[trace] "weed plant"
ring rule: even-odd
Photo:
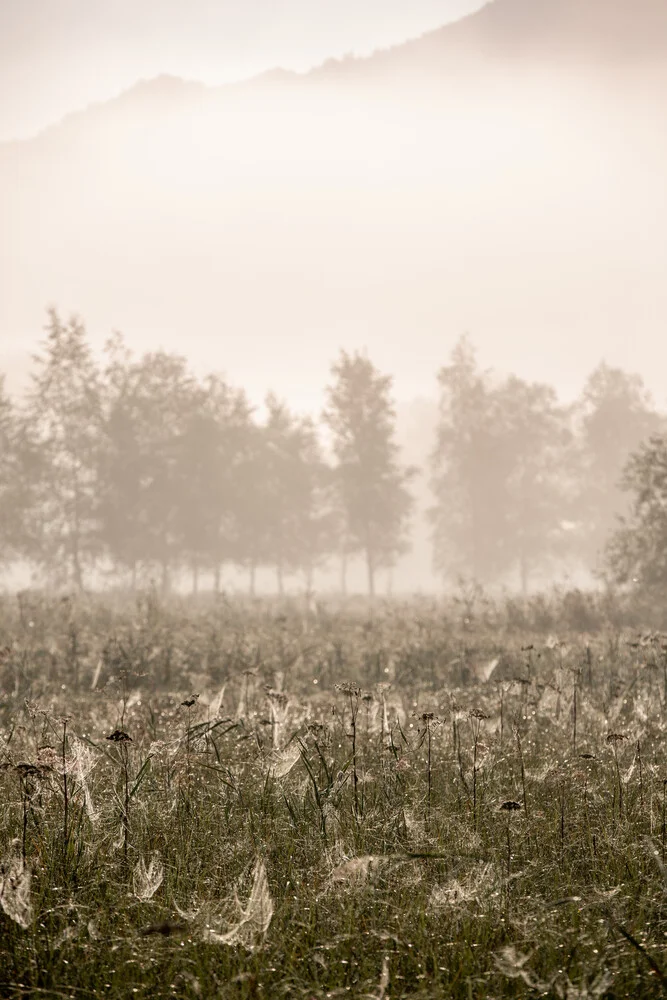
[[[553,606],[547,629],[516,627],[517,609],[443,607],[432,602],[304,608],[296,602],[173,601],[76,598],[63,603],[39,594],[0,603],[0,995],[4,997],[208,998],[297,997],[443,998],[558,997],[565,999],[663,997],[667,987],[667,873],[665,865],[667,762],[667,638],[600,622],[584,634]]]

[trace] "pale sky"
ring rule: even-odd
[[[404,95],[409,66],[394,70],[378,105],[359,91],[300,87],[298,104],[265,94],[251,114],[231,102],[220,119],[216,101],[188,104],[161,118],[140,102],[119,104],[116,115],[91,113],[45,142],[0,150],[0,366],[16,386],[41,335],[47,305],[81,315],[98,349],[114,328],[122,331],[136,352],[162,347],[185,353],[199,370],[222,370],[257,401],[271,388],[300,409],[318,412],[329,364],[339,349],[367,349],[375,364],[393,375],[399,400],[436,394],[435,374],[464,330],[471,334],[486,365],[552,383],[571,398],[601,358],[641,373],[662,400],[667,309],[664,87],[632,88],[621,69],[617,86],[606,76],[579,79],[557,63],[526,68],[513,62],[455,90],[424,89],[418,107]],[[329,57],[398,43],[483,5],[477,0],[250,0],[0,0],[0,135],[24,134],[148,77],[167,73],[211,83],[242,78],[276,66],[303,70]],[[623,0],[544,0],[551,12],[625,10]],[[517,11],[533,10],[533,0],[497,0],[505,32],[520,29]],[[412,58],[440,67],[438,46],[411,47]],[[645,10],[660,9],[661,0],[644,0]]]
[[[140,79],[167,73],[212,84],[242,79],[277,66],[303,71],[327,59],[350,52],[363,54],[395,44],[435,28],[483,6],[483,0],[219,0],[0,0],[0,140],[24,137],[95,101],[108,99]]]

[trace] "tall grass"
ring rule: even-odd
[[[667,874],[664,863],[667,754],[662,635],[606,628],[583,634],[550,620],[548,632],[512,628],[502,610],[486,607],[471,626],[436,604],[320,607],[316,614],[293,604],[81,600],[68,617],[47,597],[23,594],[20,607],[8,600],[0,605],[2,702],[0,708],[0,996],[149,997],[528,997],[663,997],[667,964]]]

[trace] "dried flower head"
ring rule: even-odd
[[[60,765],[61,759],[56,750],[49,745],[39,746],[37,752],[37,764],[44,769],[54,769]]]
[[[42,770],[39,766],[26,762],[22,762],[14,766],[14,771],[24,779],[30,777],[42,777]]]
[[[507,812],[517,811],[522,808],[521,803],[514,800],[505,800],[501,805],[499,810]]]
[[[113,733],[106,737],[107,740],[117,743],[125,743],[133,740],[131,736],[125,732],[117,728]]]
[[[360,694],[360,688],[352,682],[344,681],[335,684],[335,689],[341,693],[353,697],[358,697]]]
[[[609,744],[617,744],[629,738],[625,734],[611,732],[606,737],[606,742]]]
[[[272,704],[284,709],[287,705],[289,700],[288,695],[283,692],[267,687],[265,691],[267,698]]]

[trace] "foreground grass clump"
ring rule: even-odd
[[[28,596],[0,606],[0,800],[0,996],[211,997],[527,997],[596,998],[665,996],[667,969],[666,789],[667,643],[661,635],[602,629],[586,635],[564,630],[519,632],[487,611],[484,621],[426,604],[310,611],[290,605],[180,604],[54,601]]]

